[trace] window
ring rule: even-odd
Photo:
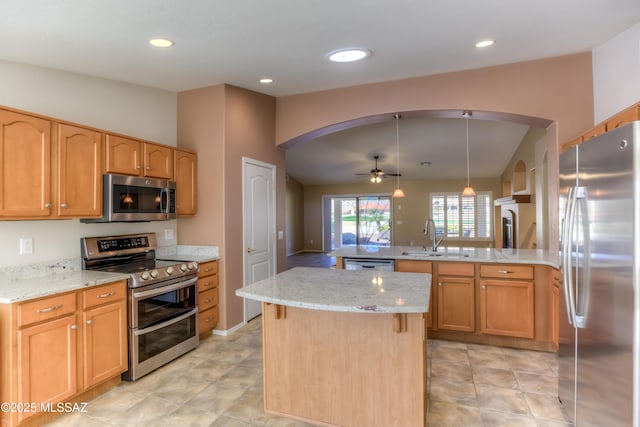
[[[390,196],[363,196],[337,197],[331,197],[331,231],[332,249],[347,245],[366,245],[389,246],[391,242],[391,221],[392,205]]]
[[[492,239],[491,227],[492,221],[492,201],[491,192],[477,192],[475,196],[463,196],[459,193],[431,193],[431,215],[436,227],[436,234],[451,239],[470,239],[485,240]]]

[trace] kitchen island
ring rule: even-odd
[[[267,412],[325,425],[356,426],[424,426],[427,406],[427,359],[425,314],[428,310],[431,282],[431,274],[333,270],[329,269],[298,267],[235,291],[237,295],[263,302],[264,405]]]

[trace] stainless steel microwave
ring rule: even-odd
[[[176,218],[176,182],[168,180],[111,174],[104,174],[103,179],[103,217],[85,219],[81,222],[140,222],[169,220]]]

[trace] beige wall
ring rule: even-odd
[[[286,222],[286,228],[285,232],[287,240],[286,247],[286,251],[287,255],[293,254],[304,250],[304,186],[292,177],[287,177],[286,182],[286,212],[285,216]]]
[[[338,123],[369,116],[400,111],[443,110],[450,109],[460,110],[465,109],[516,114],[557,121],[559,140],[567,140],[593,125],[593,97],[591,52],[573,55],[504,65],[473,70],[400,80],[283,97],[277,99],[276,142],[281,144],[306,134]]]
[[[466,184],[466,180],[401,180],[400,185],[407,197],[393,200],[393,245],[406,246],[414,245],[419,247],[428,243],[428,239],[423,233],[426,219],[430,217],[429,206],[429,193],[434,192],[455,191],[460,192]],[[396,185],[395,181],[391,182],[387,181],[375,186],[369,183],[307,186],[304,189],[304,224],[305,250],[314,251],[322,251],[322,196],[354,195],[358,194],[391,195]],[[500,189],[500,181],[498,177],[494,179],[476,179],[471,182],[476,191],[491,191],[497,195]],[[460,242],[449,241],[443,242],[443,246],[459,246]],[[477,245],[487,246],[493,242],[485,242]],[[327,246],[325,252],[331,249]],[[470,245],[465,242],[465,247]]]
[[[275,146],[275,98],[229,85],[219,85],[180,93],[178,97],[178,136],[179,146],[198,151],[198,215],[192,218],[179,218],[180,242],[187,244],[219,245],[221,258],[220,283],[221,319],[217,329],[228,329],[243,322],[243,300],[235,295],[235,290],[243,286],[243,257],[244,251],[242,213],[242,156],[276,165],[276,230],[285,230],[285,175],[284,152]],[[284,239],[277,241],[278,272],[286,267],[286,247]]]

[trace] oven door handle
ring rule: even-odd
[[[198,278],[196,275],[196,277],[170,285],[165,286],[161,286],[150,290],[138,292],[134,291],[132,295],[134,299],[139,299],[151,296],[159,295],[168,292],[189,286],[197,282]]]
[[[193,310],[177,317],[171,319],[160,324],[155,325],[147,328],[138,330],[138,329],[134,330],[133,332],[135,336],[138,336],[153,332],[157,330],[165,327],[194,315],[198,312],[198,308],[196,306]]]

